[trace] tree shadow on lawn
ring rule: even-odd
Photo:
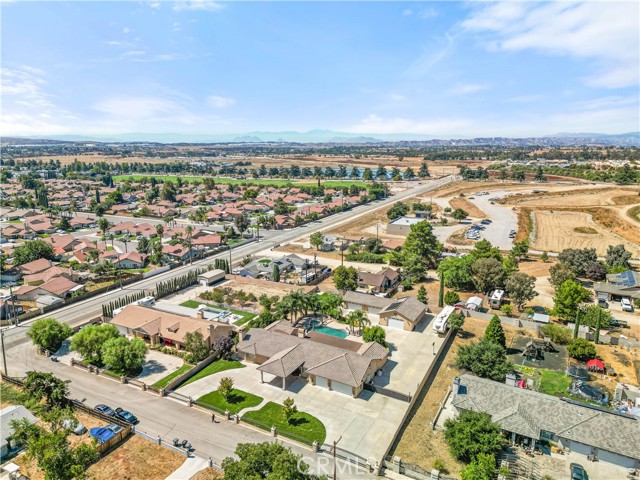
[[[296,427],[298,427],[305,424],[310,423],[309,420],[303,417],[302,417],[297,418],[293,417],[288,420],[289,425]]]
[[[239,404],[243,402],[246,398],[246,396],[240,394],[234,393],[233,393],[225,400],[230,404]]]

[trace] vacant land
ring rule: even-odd
[[[240,179],[220,177],[214,177],[216,184],[236,184],[251,183],[255,185],[262,185],[279,187],[289,185],[315,185],[317,182],[313,179],[298,180],[253,178]],[[123,182],[121,181],[132,180],[137,181],[146,178],[154,177],[160,180],[166,181],[177,182],[178,176],[172,175],[161,175],[151,173],[147,174],[123,175],[113,176],[114,181]],[[367,187],[364,181],[340,180],[323,180],[320,184],[326,188],[337,188],[348,187],[355,184],[363,188]],[[181,180],[190,182],[203,180],[204,176],[198,176],[180,175]]]
[[[455,197],[449,201],[449,203],[453,209],[459,208],[466,211],[470,217],[478,219],[483,219],[488,217],[482,210],[469,200],[463,197]]]
[[[640,256],[640,248],[637,243],[633,243],[613,233],[609,230],[598,225],[589,214],[580,212],[549,210],[533,211],[533,217],[535,224],[535,237],[532,248],[541,251],[554,251],[559,252],[567,248],[594,248],[600,257],[605,255],[608,246],[622,243],[636,257]]]
[[[195,474],[190,480],[205,480],[222,479],[225,477],[223,472],[212,467],[208,467]]]

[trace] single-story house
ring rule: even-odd
[[[64,277],[56,277],[42,284],[37,286],[38,290],[38,295],[52,295],[61,298],[66,298],[70,296],[75,292],[83,290],[84,286],[76,283]]]
[[[139,269],[144,267],[147,259],[147,255],[136,252],[129,252],[119,256],[118,258],[113,261],[115,268],[124,269]]]
[[[400,282],[400,273],[393,269],[387,268],[377,273],[373,273],[362,271],[358,271],[358,288],[374,293],[385,293],[390,292],[396,289]]]
[[[428,310],[428,306],[412,297],[405,297],[396,300],[382,309],[379,313],[379,325],[394,328],[402,329],[408,331],[413,331],[416,327],[423,319]]]
[[[534,441],[545,441],[557,443],[558,447],[587,456],[593,454],[597,457],[599,462],[606,462],[625,468],[640,468],[640,422],[634,417],[612,412],[522,388],[512,386],[467,374],[463,374],[454,381],[451,404],[457,412],[469,410],[486,413],[508,434],[513,442],[528,441],[531,449]]]
[[[387,360],[389,353],[386,348],[374,342],[362,344],[334,337],[328,342],[324,339],[325,335],[312,333],[305,335],[303,330],[293,327],[286,321],[278,321],[263,329],[251,328],[237,345],[237,351],[245,360],[259,364],[262,381],[264,372],[282,379],[282,388],[286,390],[286,379],[291,376],[304,378],[313,385],[356,397],[363,391],[364,384],[372,380],[377,370],[383,367]]]
[[[39,273],[53,266],[53,263],[49,260],[43,258],[30,262],[24,264],[19,267],[20,270],[23,275],[30,275],[34,274]]]
[[[212,346],[216,338],[224,336],[230,336],[233,331],[233,326],[225,323],[186,316],[153,308],[136,305],[128,305],[109,322],[114,324],[123,335],[141,338],[152,345],[161,344],[175,346],[180,349],[185,347],[185,337],[187,333],[199,332],[203,335],[204,341],[208,348]]]
[[[22,405],[10,405],[0,410],[0,457],[4,463],[6,457],[13,455],[21,449],[20,445],[15,444],[11,438],[14,433],[14,429],[12,425],[13,420],[21,420],[26,419],[29,423],[34,424],[38,422],[37,418]]]
[[[613,300],[619,300],[623,297],[634,299],[640,298],[640,273],[629,270],[624,272],[616,274],[610,274],[606,276],[607,283],[594,283],[594,290],[598,299]]]

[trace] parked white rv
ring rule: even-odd
[[[441,312],[436,316],[433,322],[433,330],[437,332],[442,334],[446,333],[449,328],[449,324],[448,322],[450,315],[454,312],[455,308],[454,306],[445,306]]]
[[[489,304],[491,308],[496,309],[500,309],[504,295],[505,294],[504,290],[495,290],[490,293],[489,300]]]

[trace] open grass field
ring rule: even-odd
[[[180,386],[185,386],[207,376],[227,370],[231,369],[240,368],[244,368],[244,366],[241,362],[233,360],[227,360],[221,359],[215,361],[209,365],[189,379],[183,384]]]
[[[213,407],[219,411],[228,411],[234,415],[246,408],[250,407],[254,407],[260,404],[263,400],[263,398],[241,390],[233,389],[228,400],[224,398],[218,390],[213,391],[200,397],[197,401],[209,406]]]
[[[536,250],[558,252],[568,248],[594,248],[600,256],[604,256],[609,245],[623,244],[636,257],[640,257],[640,246],[636,243],[630,241],[601,226],[595,222],[592,216],[587,213],[572,211],[544,210],[537,210],[532,213],[535,224],[535,240],[531,247]]]
[[[326,430],[324,424],[315,417],[304,412],[298,412],[292,416],[291,421],[287,421],[283,413],[283,406],[273,402],[269,402],[258,410],[248,412],[241,418],[244,420],[255,420],[265,426],[254,424],[254,425],[265,429],[269,429],[275,425],[279,435],[289,437],[292,433],[291,438],[300,441],[303,439],[310,444],[315,440],[321,445],[326,437]]]
[[[171,381],[187,372],[194,366],[185,364],[180,367],[180,368],[151,385],[156,388],[163,388],[167,386]]]
[[[280,187],[289,185],[293,186],[310,185],[314,185],[318,182],[313,179],[296,180],[276,179],[254,179],[250,178],[244,179],[239,179],[220,177],[214,177],[216,184],[232,184],[236,185],[243,184],[248,184]],[[137,174],[133,175],[119,175],[113,177],[114,181],[124,181],[130,179],[134,180],[139,180],[143,178],[149,178],[153,176],[159,180],[175,182],[177,181],[178,176],[172,175]],[[353,180],[328,180],[320,182],[326,188],[336,188],[349,187],[354,184],[362,187],[366,187],[366,183],[362,181]],[[201,180],[206,177],[198,176],[180,175],[179,177],[184,181],[192,182],[197,180]]]

